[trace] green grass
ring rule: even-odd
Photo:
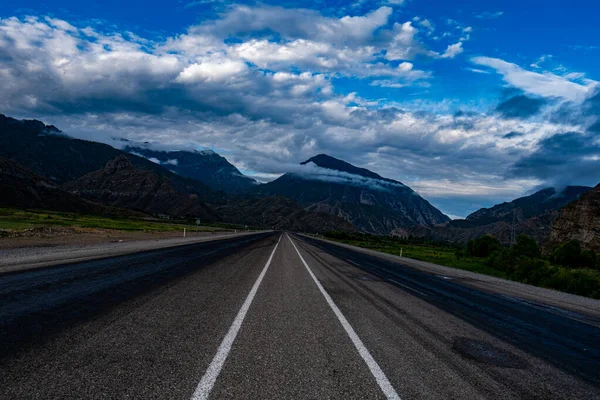
[[[226,226],[203,225],[197,226],[192,222],[188,223],[185,221],[166,221],[154,219],[125,218],[96,215],[88,215],[73,213],[55,212],[39,210],[23,210],[7,208],[0,208],[0,230],[21,230],[38,227],[64,227],[87,228],[95,228],[128,231],[169,232],[180,231],[184,228],[191,232],[196,232],[229,229],[237,229]]]
[[[402,244],[388,238],[378,238],[362,240],[342,239],[327,237],[328,239],[356,246],[396,255],[400,255],[402,249],[402,256],[413,259],[464,270],[481,273],[498,277],[505,277],[504,273],[486,265],[485,260],[469,257],[458,259],[455,254],[456,248],[440,246],[430,245]]]

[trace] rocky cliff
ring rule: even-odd
[[[550,243],[556,244],[575,239],[581,243],[583,248],[595,251],[600,253],[600,183],[592,190],[584,194],[577,200],[571,203],[562,209],[558,218],[554,221],[550,235]]]

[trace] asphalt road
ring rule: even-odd
[[[266,233],[0,275],[0,399],[202,399],[206,398],[277,399],[483,399],[600,399],[600,329],[598,325],[562,310],[474,288],[454,279],[420,271],[382,257],[291,234]]]

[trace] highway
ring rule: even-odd
[[[600,323],[596,317],[480,289],[461,279],[436,275],[381,256],[290,233],[268,232],[67,264],[0,274],[0,399],[452,399],[600,399]]]

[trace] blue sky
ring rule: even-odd
[[[37,118],[56,125],[71,135],[112,143],[114,136],[150,142],[161,148],[214,148],[223,153],[241,169],[264,180],[272,179],[312,155],[324,152],[404,182],[451,216],[464,216],[478,208],[514,198],[546,185],[593,184],[600,182],[599,93],[600,30],[597,26],[600,4],[589,1],[501,1],[274,1],[236,3],[202,0],[175,3],[130,1],[4,1],[0,7],[0,112],[17,117]]]

